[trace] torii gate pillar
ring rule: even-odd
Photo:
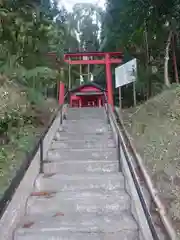
[[[60,82],[59,85],[59,105],[63,105],[64,103],[65,88],[65,86],[63,82]]]
[[[106,53],[105,57],[106,71],[106,77],[107,91],[108,95],[107,93],[108,97],[107,95],[108,99],[108,105],[109,103],[112,107],[114,106],[113,95],[112,80],[111,66],[110,57],[109,53]]]

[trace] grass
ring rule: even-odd
[[[162,91],[162,93],[143,104],[134,108],[124,110],[122,116],[126,127],[132,138],[136,147],[142,158],[152,180],[159,193],[160,198],[166,209],[168,215],[171,220],[179,238],[180,238],[180,87],[176,87],[169,90]]]
[[[2,195],[9,185],[13,177],[15,176],[16,172],[22,163],[22,162],[25,158],[26,154],[27,151],[31,151],[33,147],[34,139],[35,134],[37,130],[31,126],[23,126],[25,127],[21,128],[17,139],[17,133],[15,130],[10,133],[11,139],[9,143],[4,145],[3,146],[0,151],[0,196]]]

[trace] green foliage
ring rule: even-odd
[[[40,92],[33,88],[28,88],[27,91],[27,97],[30,103],[30,104],[35,105],[41,106],[44,100],[44,96]]]
[[[28,86],[41,90],[41,88],[54,87],[56,83],[56,80],[58,76],[58,72],[47,67],[36,67],[36,68],[26,71],[24,76],[24,80]]]
[[[10,113],[5,112],[4,116],[0,119],[0,135],[8,132],[9,128],[12,127],[17,127],[18,124],[21,120],[22,119],[18,117],[20,117],[18,113],[19,112],[13,111]]]
[[[59,66],[62,61],[65,45],[67,41],[66,28],[67,28],[66,13],[65,9],[57,7],[57,1],[44,0],[40,1],[34,0],[30,1],[24,0],[0,0],[0,86],[1,94],[0,127],[0,198],[8,186],[25,157],[25,152],[31,150],[34,144],[37,134],[47,123],[51,115],[50,107],[56,105],[45,100],[45,96],[48,88],[53,88],[60,79],[59,70]],[[56,58],[50,57],[47,54],[52,51],[57,52],[58,64]],[[61,67],[67,68],[63,63]]]
[[[58,52],[63,50],[65,41],[64,37],[65,31],[65,25],[66,11],[63,9],[58,9],[55,1],[52,5],[49,0],[45,1],[35,1],[30,3],[26,1],[17,0],[15,1],[8,0],[1,3],[0,14],[1,18],[0,29],[0,72],[11,78],[18,78],[18,80],[26,81],[31,86],[30,82],[36,83],[37,86],[42,85],[46,86],[48,85],[52,85],[57,75],[56,71],[49,68],[48,58],[46,56],[49,51],[54,51]]]
[[[102,10],[91,4],[83,4],[75,5],[73,14],[67,12],[63,7],[59,9],[57,0],[52,1],[48,0],[38,1],[6,0],[8,1],[0,1],[0,16],[1,20],[0,25],[0,75],[5,77],[13,83],[18,82],[25,90],[28,102],[27,108],[24,112],[17,108],[9,109],[1,116],[0,123],[0,138],[6,138],[13,128],[20,129],[23,124],[28,124],[36,125],[41,117],[40,109],[43,104],[45,97],[48,88],[54,88],[59,80],[67,82],[68,76],[68,66],[62,62],[65,48],[72,49],[81,47],[84,49],[92,50],[92,47],[99,48],[99,40],[98,36],[100,30],[99,26],[101,19]],[[75,83],[79,75],[77,67],[72,69],[72,79]],[[53,51],[56,53],[56,57],[48,57],[47,54]],[[94,17],[96,17],[96,23],[92,22]],[[79,34],[81,40],[78,40],[77,33]],[[60,67],[64,70],[60,72]]]
[[[109,51],[115,51],[120,50],[138,59],[139,75],[137,86],[137,90],[144,93],[147,96],[151,96],[161,89],[164,84],[166,84],[164,75],[165,63],[165,49],[167,45],[167,40],[170,32],[172,31],[176,37],[175,36],[176,52],[177,50],[176,56],[178,56],[179,50],[179,31],[180,27],[179,20],[179,2],[174,0],[158,1],[127,0],[107,0],[107,8],[103,23],[103,44],[100,50]],[[170,82],[174,81],[174,76],[173,70],[172,58],[172,54],[170,54],[169,68]],[[152,69],[154,66],[157,70],[157,73],[153,73]],[[178,71],[180,66],[178,61]]]

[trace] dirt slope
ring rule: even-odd
[[[173,223],[173,225],[176,229],[179,238],[180,240],[180,87],[176,87],[172,89],[167,90],[143,104],[134,108],[128,109],[123,111],[123,119],[126,127],[132,138],[133,142],[141,156],[154,183],[154,186],[158,189],[160,198],[165,206],[168,214]]]
[[[39,136],[50,120],[52,116],[52,112],[56,110],[57,104],[55,100],[51,99],[44,99],[38,100],[36,104],[32,105],[31,103],[31,99],[33,96],[28,97],[28,90],[19,85],[13,81],[9,81],[7,78],[0,76],[0,143],[0,199],[4,192],[7,188],[11,182],[16,173],[25,157],[27,151],[31,151],[34,146],[36,140]],[[34,98],[38,95],[34,93]]]

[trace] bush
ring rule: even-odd
[[[32,88],[28,88],[27,91],[27,97],[30,103],[30,104],[34,105],[38,105],[39,106],[43,105],[44,99],[44,98],[43,94],[38,91],[37,90]]]

